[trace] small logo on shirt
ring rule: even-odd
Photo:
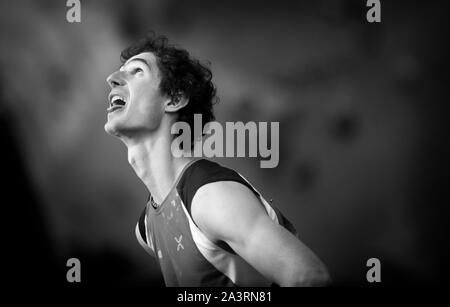
[[[181,249],[179,248],[184,249],[184,247],[181,242],[182,240],[182,234],[180,234],[179,238],[175,237],[174,238],[174,239],[177,243],[177,253],[179,250]]]

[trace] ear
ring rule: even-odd
[[[181,109],[187,105],[189,101],[189,98],[186,97],[181,94],[179,94],[172,98],[171,98],[166,102],[165,111],[170,113],[179,111]]]

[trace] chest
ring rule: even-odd
[[[209,264],[200,252],[196,242],[193,237],[188,214],[180,199],[176,197],[171,197],[157,210],[150,209],[147,215],[147,235],[151,240],[154,250],[163,273],[166,279],[173,278],[179,280],[187,277],[197,272],[203,271]]]

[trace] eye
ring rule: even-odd
[[[137,74],[135,73],[143,72],[143,69],[136,67],[138,68],[135,68],[132,70],[132,74]]]

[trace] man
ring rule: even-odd
[[[108,77],[107,82],[110,86],[108,118],[105,128],[106,132],[119,138],[127,146],[129,163],[149,190],[149,199],[136,228],[136,235],[142,246],[157,259],[167,286],[322,286],[330,282],[326,268],[310,249],[299,240],[293,227],[281,213],[264,199],[254,187],[236,172],[204,159],[194,159],[182,154],[191,149],[171,146],[175,136],[171,132],[172,125],[178,121],[184,121],[193,127],[194,114],[201,114],[205,122],[213,120],[212,106],[216,98],[216,90],[211,81],[212,77],[210,70],[198,61],[191,58],[187,51],[168,44],[167,38],[151,34],[124,50],[121,55],[122,67]]]

